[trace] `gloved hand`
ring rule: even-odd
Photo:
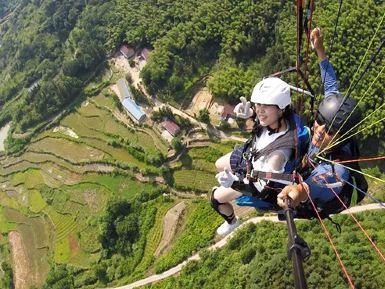
[[[261,192],[264,190],[266,185],[267,185],[268,181],[266,181],[262,179],[258,179],[255,183],[254,181],[254,184],[258,191]]]
[[[251,105],[250,101],[247,101],[245,97],[240,97],[241,102],[235,106],[234,111],[235,115],[239,118],[246,119],[250,118],[253,114],[253,110],[251,109]]]
[[[225,166],[224,171],[220,172],[215,176],[217,179],[219,184],[224,187],[228,188],[231,187],[234,181],[239,181],[239,178],[235,175],[226,167]]]

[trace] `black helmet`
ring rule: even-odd
[[[317,116],[316,120],[319,125],[325,124],[328,132],[332,134],[339,132],[339,134],[343,134],[356,125],[361,119],[361,113],[358,107],[356,107],[357,102],[353,98],[349,97],[345,97],[341,94],[332,94],[325,97],[318,107]]]

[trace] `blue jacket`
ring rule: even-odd
[[[317,206],[321,206],[325,203],[335,198],[335,194],[340,194],[343,189],[348,189],[344,186],[351,186],[346,183],[347,180],[351,184],[351,172],[346,168],[337,164],[333,165],[328,162],[322,161],[319,162],[305,181],[308,185],[310,189],[310,196]],[[324,84],[324,93],[325,97],[330,95],[339,93],[339,87],[336,79],[336,75],[332,65],[327,58],[320,62],[321,77]],[[355,152],[352,151],[352,145],[351,141],[341,145],[337,150],[347,159],[353,159]],[[313,150],[314,146],[310,143],[309,151]],[[334,159],[335,158],[331,156],[325,156]],[[336,202],[340,202],[337,199]]]

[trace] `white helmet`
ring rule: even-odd
[[[270,105],[277,105],[281,109],[283,109],[291,103],[290,86],[285,82],[279,78],[275,77],[270,77],[264,79],[255,85],[251,97],[251,102],[256,103]]]

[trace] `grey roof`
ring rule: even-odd
[[[133,100],[129,98],[125,98],[122,102],[123,105],[126,110],[139,122],[143,120],[146,116],[144,112],[142,111],[141,107],[136,104]]]
[[[122,98],[128,98],[126,97],[133,98],[132,92],[131,91],[126,80],[123,78],[122,78],[118,80],[117,85],[117,86]]]

